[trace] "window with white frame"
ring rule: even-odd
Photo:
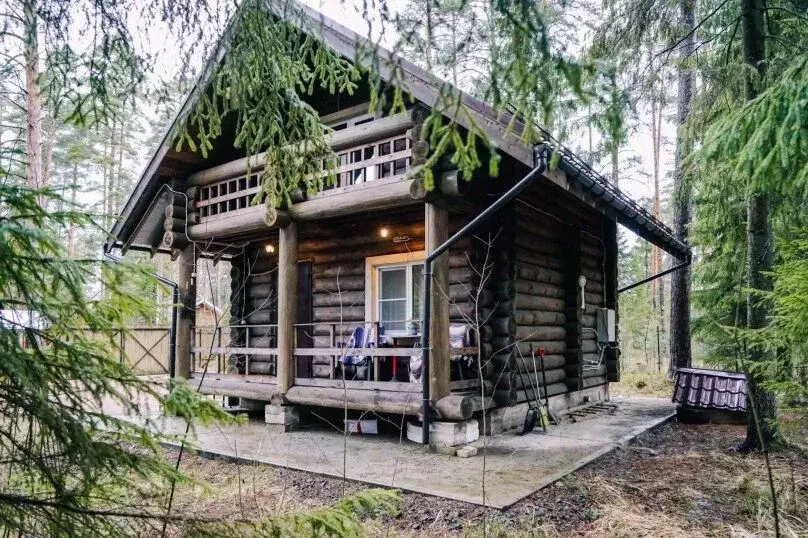
[[[386,334],[399,334],[407,332],[410,320],[418,323],[422,316],[421,307],[423,283],[423,262],[424,254],[420,252],[366,258],[366,279],[368,280],[366,289],[370,290],[369,299],[366,303],[366,321],[379,322]]]

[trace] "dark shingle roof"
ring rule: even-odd
[[[689,368],[681,368],[676,371],[674,392],[672,400],[680,405],[692,407],[719,409],[743,412],[747,410],[747,379],[744,374],[724,371]]]

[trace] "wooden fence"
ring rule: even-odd
[[[152,375],[169,374],[170,329],[166,327],[139,327],[130,329],[119,334],[121,351],[121,361],[126,363],[136,375]]]

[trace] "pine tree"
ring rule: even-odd
[[[676,116],[677,132],[674,167],[674,191],[673,195],[674,219],[674,231],[676,238],[685,243],[689,243],[689,228],[691,217],[691,184],[685,177],[683,161],[690,152],[690,142],[684,130],[689,114],[694,88],[693,74],[689,66],[695,47],[695,0],[679,0],[680,31],[683,36],[679,56],[679,66],[677,72],[677,109]],[[670,337],[670,353],[669,374],[673,375],[676,368],[691,367],[692,361],[690,318],[691,267],[686,266],[671,275]]]

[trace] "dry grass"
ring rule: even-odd
[[[671,397],[673,390],[673,382],[668,377],[666,372],[659,372],[652,371],[648,372],[625,372],[621,373],[621,382],[610,384],[610,392],[613,395],[626,396],[642,396],[665,397]]]
[[[407,536],[411,537],[468,536],[510,537],[603,536],[614,537],[773,536],[773,513],[763,459],[759,454],[741,455],[726,451],[744,437],[744,426],[671,424],[643,436],[637,443],[653,451],[618,450],[503,512],[417,494],[402,493],[401,514],[398,518],[368,519],[365,523],[368,536]],[[175,512],[233,519],[256,518],[271,514],[280,514],[333,503],[343,494],[359,490],[362,485],[300,472],[263,466],[204,459],[186,454],[182,470],[208,486],[180,486],[175,497]],[[784,449],[771,455],[780,510],[782,536],[808,536],[808,455],[798,450]],[[801,433],[803,425],[786,421],[785,430]]]

